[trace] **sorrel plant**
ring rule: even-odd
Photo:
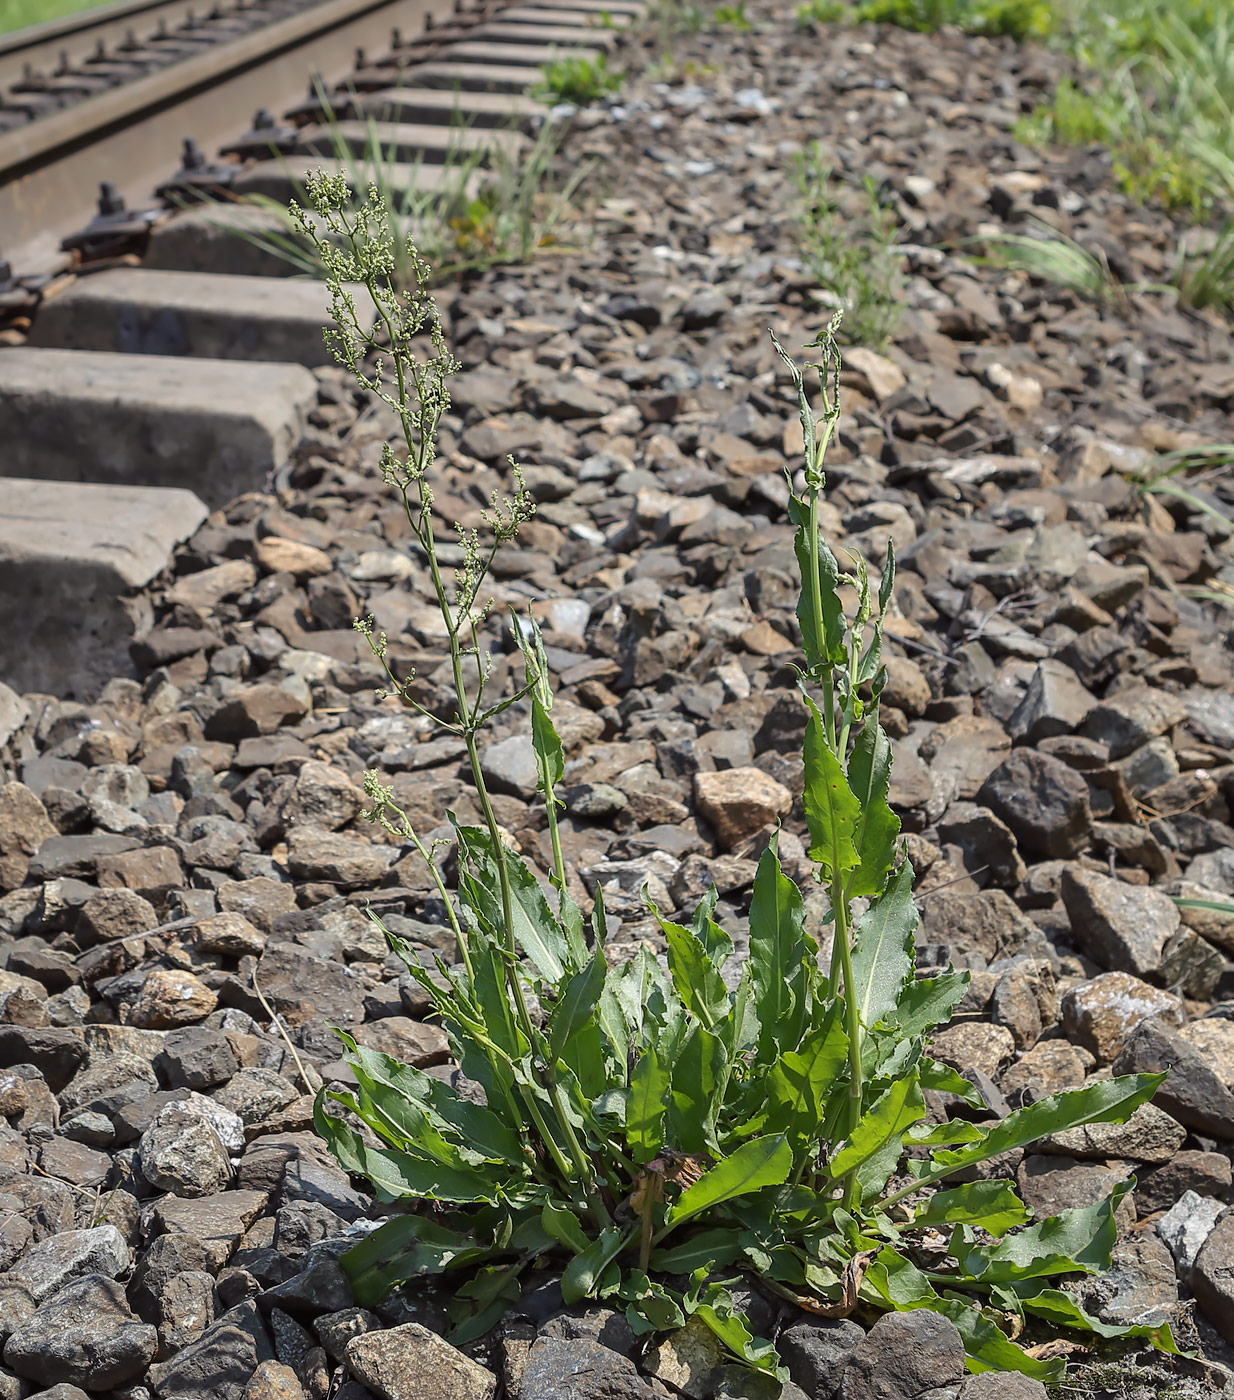
[[[1008,1331],[1026,1324],[1173,1344],[1167,1327],[1112,1328],[1091,1317],[1056,1280],[1105,1270],[1116,1235],[1115,1210],[1130,1181],[1104,1202],[1033,1223],[1011,1180],[973,1178],[974,1169],[1045,1135],[1090,1122],[1122,1122],[1152,1095],[1160,1076],[1115,1077],[1044,1099],[993,1122],[975,1086],[928,1054],[930,1032],[948,1020],[968,981],[966,972],[915,977],[913,868],[897,846],[899,822],[887,800],[892,749],[879,721],[882,626],[892,595],[895,559],[890,553],[877,589],[859,557],[845,570],[819,535],[825,453],[838,419],[839,358],[832,327],[816,338],[822,409],[816,417],[800,369],[777,343],[796,395],[805,441],[804,476],[790,479],[804,654],[796,673],[806,717],[804,805],[811,861],[831,900],[830,956],[804,928],[802,890],[782,871],[774,835],[758,865],[750,911],[749,958],[733,969],[733,939],[717,924],[715,888],[685,924],[652,907],[667,949],[610,966],[602,889],[588,918],[571,895],[557,821],[565,764],[544,650],[534,620],[515,620],[526,676],[512,693],[492,694],[494,630],[483,588],[493,554],[533,510],[515,467],[513,496],[493,503],[486,533],[462,533],[462,566],[449,579],[440,557],[433,491],[434,444],[455,367],[417,255],[418,284],[404,296],[391,285],[395,258],[378,192],[355,208],[344,180],[318,174],[309,185],[317,217],[299,216],[328,273],[335,327],[326,334],[338,359],[398,416],[402,441],[383,452],[381,474],[402,502],[443,615],[453,681],[449,705],[424,706],[412,682],[391,667],[386,638],[359,622],[397,698],[464,743],[483,824],[454,824],[457,888],[447,885],[439,846],[420,833],[376,772],[366,778],[372,820],[424,857],[452,923],[459,959],[427,968],[396,936],[389,935],[447,1032],[468,1093],[342,1035],[358,1084],[319,1093],[315,1124],[347,1171],[369,1180],[390,1216],[342,1259],[362,1305],[398,1286],[451,1271],[456,1342],[481,1336],[510,1306],[533,1270],[558,1270],[567,1305],[597,1298],[623,1310],[638,1333],[679,1327],[693,1314],[746,1365],[777,1373],[774,1345],[752,1334],[729,1289],[743,1277],[817,1315],[930,1307],[960,1328],[973,1369],[1007,1368],[1054,1380],[1064,1366],[1017,1346]],[[546,884],[502,834],[480,761],[481,737],[496,714],[517,703],[527,710],[553,857]],[[979,1120],[931,1116],[927,1091],[953,1095]],[[376,331],[354,301],[360,283],[376,311]]]

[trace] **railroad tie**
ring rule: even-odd
[[[165,568],[174,549],[193,534],[206,518],[207,506],[190,490],[10,479],[3,483],[5,508],[0,513],[0,675],[15,691],[84,697],[129,668],[128,644],[153,621],[126,601],[125,594],[150,582]]]
[[[313,367],[333,362],[321,332],[329,317],[329,298],[323,282],[119,266],[79,278],[42,306],[29,339],[30,346],[127,354],[277,362]]]
[[[301,365],[15,346],[0,351],[0,476],[130,486],[144,485],[193,490],[212,509],[260,486],[290,455],[316,402],[317,380]]]

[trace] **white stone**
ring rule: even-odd
[[[1199,1252],[1226,1206],[1221,1201],[1187,1190],[1178,1201],[1157,1223],[1158,1233],[1173,1255],[1181,1277],[1187,1278]]]

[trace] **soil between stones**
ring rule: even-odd
[[[1127,1125],[1071,1132],[1008,1164],[1039,1214],[1093,1201],[1134,1171],[1113,1272],[1086,1299],[1108,1321],[1170,1320],[1207,1361],[1075,1369],[1093,1394],[1221,1393],[1233,1340],[1234,916],[1179,908],[1167,897],[1234,898],[1234,660],[1223,593],[1234,593],[1232,530],[1181,502],[1137,493],[1133,478],[1157,453],[1230,438],[1234,383],[1227,328],[1145,296],[1106,311],[941,250],[991,225],[1020,231],[1030,215],[1100,249],[1126,282],[1162,277],[1178,230],[1114,192],[1103,152],[1040,154],[1015,143],[1010,128],[1064,70],[1056,56],[1002,42],[870,28],[805,33],[759,9],[755,32],[676,36],[672,80],[632,79],[612,104],[582,113],[570,158],[599,157],[603,184],[589,242],[443,291],[448,336],[464,364],[442,446],[437,502],[443,518],[472,526],[515,453],[541,506],[516,547],[498,552],[492,595],[543,618],[568,757],[566,855],[580,901],[604,885],[616,955],[661,939],[638,894],[687,911],[711,882],[740,947],[757,854],[783,812],[782,857],[803,880],[799,707],[791,690],[796,588],[782,472],[801,444],[793,398],[766,329],[796,352],[828,318],[794,246],[792,154],[817,137],[843,168],[877,178],[913,240],[903,324],[887,353],[848,352],[840,439],[829,463],[827,536],[880,564],[890,534],[900,559],[884,716],[897,750],[892,793],[919,876],[921,968],[970,967],[971,991],[933,1052],[977,1077],[992,1115],[1101,1074],[1173,1063],[1170,1085]],[[621,1318],[598,1307],[568,1314],[542,1279],[492,1337],[461,1356],[440,1341],[441,1297],[430,1289],[358,1311],[337,1262],[352,1224],[377,1210],[311,1135],[311,1096],[253,985],[284,1018],[313,1081],[347,1078],[329,1028],[447,1075],[445,1037],[362,913],[367,900],[416,948],[452,953],[430,880],[361,819],[363,771],[378,768],[426,831],[472,813],[459,747],[374,695],[380,679],[349,621],[371,613],[432,698],[445,658],[435,604],[374,466],[392,423],[324,370],[313,429],[284,480],[213,515],[152,592],[158,623],[94,704],[0,691],[0,1397],[323,1398],[762,1396],[690,1333],[643,1354]],[[755,1331],[777,1332],[796,1397],[1019,1396],[1040,1391],[1016,1378],[964,1377],[947,1323],[916,1313],[865,1328],[786,1315],[752,1292]],[[504,827],[542,868],[547,854],[519,713],[510,711],[484,758]],[[492,624],[499,684],[519,674],[503,623]]]

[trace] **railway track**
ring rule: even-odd
[[[268,481],[290,458],[317,403],[327,305],[323,284],[278,275],[289,270],[219,224],[262,218],[242,200],[255,191],[287,200],[302,173],[315,166],[350,167],[331,153],[339,140],[360,150],[375,119],[392,182],[432,188],[461,142],[481,169],[497,145],[516,146],[548,112],[528,96],[550,55],[606,53],[641,11],[643,0],[540,0],[441,13],[427,0],[330,0],[309,6],[273,0],[284,12],[224,43],[202,45],[176,62],[58,108],[0,134],[1,315],[10,326],[0,336],[0,675],[14,689],[86,696],[128,665],[128,644],[149,622],[130,596],[165,568],[175,547],[225,502]],[[169,7],[126,2],[96,15],[100,28],[141,15],[158,17]],[[222,187],[238,200],[230,217],[194,204],[198,191]],[[83,199],[105,181],[98,214],[89,219]],[[322,93],[342,122],[323,125]],[[263,108],[247,133],[242,114]],[[173,152],[190,136],[179,171]],[[349,71],[338,60],[355,49]]]

